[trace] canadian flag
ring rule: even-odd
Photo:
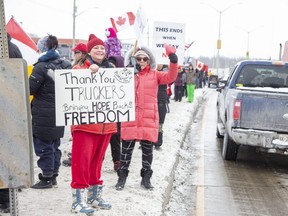
[[[126,13],[121,16],[116,17],[112,18],[110,18],[112,25],[112,26],[116,31],[117,32],[118,32],[134,24],[135,20],[135,14],[134,16],[133,12],[128,12]]]
[[[7,22],[6,29],[7,33],[9,33],[12,39],[11,41],[17,45],[21,52],[23,57],[26,61],[28,65],[30,65],[34,64],[37,60],[39,55],[38,55],[37,51],[38,49],[35,43],[31,38],[21,27],[14,19],[12,16],[11,18],[8,23]]]
[[[204,67],[205,64],[197,59],[196,62],[196,70],[197,68],[200,72],[201,71],[205,68]]]

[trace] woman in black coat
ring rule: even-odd
[[[168,104],[167,85],[167,84],[163,85],[159,85],[158,88],[158,92],[157,96],[158,104],[159,122],[158,139],[158,140],[155,144],[154,142],[155,148],[156,150],[160,150],[163,143],[163,125],[165,120],[166,114],[168,110],[167,108]],[[169,66],[160,64],[157,66],[157,70],[162,71],[167,71],[168,68],[167,67]]]
[[[54,71],[57,69],[68,69],[72,67],[71,63],[64,59],[62,59],[56,50],[58,46],[58,41],[55,36],[49,35],[39,40],[37,45],[40,52],[42,53],[37,61],[34,65],[31,76],[29,77],[30,95],[33,95],[33,99],[31,103],[33,139],[35,153],[39,158],[37,162],[38,166],[42,171],[38,176],[40,181],[31,187],[35,189],[52,188],[52,186],[57,184],[56,177],[58,176],[59,168],[61,164],[61,159],[62,153],[59,148],[60,144],[60,138],[62,138],[64,134],[64,127],[56,126],[55,103],[55,94]]]

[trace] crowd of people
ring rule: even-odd
[[[178,72],[177,77],[174,83],[173,82],[174,90],[174,96],[173,100],[175,100],[175,102],[181,102],[183,98],[187,98],[187,102],[192,103],[194,99],[194,90],[197,89],[206,87],[208,84],[209,76],[208,72],[199,70],[196,68],[195,70],[192,63],[188,63],[190,64],[184,66],[182,65],[178,65]]]
[[[71,180],[70,184],[72,195],[71,212],[89,214],[94,212],[96,208],[109,209],[113,206],[102,198],[103,190],[102,165],[108,145],[110,144],[114,171],[118,174],[118,179],[114,186],[116,190],[123,190],[128,177],[133,151],[138,141],[142,152],[142,167],[140,171],[141,186],[148,190],[153,190],[151,179],[153,172],[152,166],[153,160],[153,149],[161,150],[163,143],[163,125],[165,121],[165,117],[169,110],[170,97],[174,95],[174,100],[181,102],[183,97],[187,97],[187,102],[192,103],[194,99],[194,89],[203,87],[199,85],[200,73],[194,69],[192,63],[184,67],[179,64],[175,48],[167,46],[166,53],[170,61],[168,65],[157,64],[153,53],[148,47],[142,46],[133,47],[124,58],[121,51],[121,43],[114,28],[109,28],[104,31],[107,38],[104,42],[94,34],[90,34],[87,44],[81,43],[72,48],[74,55],[73,63],[61,57],[57,51],[58,45],[58,38],[53,35],[48,35],[40,39],[37,44],[39,54],[39,59],[34,65],[29,81],[30,93],[33,97],[31,106],[34,154],[38,157],[37,164],[41,171],[38,175],[39,181],[32,185],[32,189],[47,189],[57,185],[57,178],[59,174],[59,168],[62,164],[66,166],[71,166]],[[70,127],[72,146],[71,152],[67,153],[68,158],[64,160],[60,149],[61,139],[64,134],[64,127],[56,126],[55,105],[55,94],[54,71],[58,69],[90,69],[92,73],[97,73],[100,68],[121,68],[127,66],[134,67],[135,121],[94,124],[74,125]],[[172,94],[172,87],[174,87],[174,94]]]

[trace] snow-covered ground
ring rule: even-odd
[[[112,204],[112,210],[100,210],[96,211],[95,215],[124,216],[129,215],[136,215],[155,216],[162,215],[165,208],[169,201],[173,183],[174,175],[174,171],[176,167],[179,154],[181,145],[183,142],[185,134],[191,122],[193,114],[198,105],[198,101],[202,99],[203,93],[206,89],[195,89],[195,99],[193,103],[186,102],[186,98],[183,98],[182,102],[176,102],[172,99],[169,105],[171,113],[167,113],[164,125],[164,140],[161,152],[154,150],[154,157],[152,167],[154,172],[151,180],[154,190],[148,191],[140,187],[141,151],[137,146],[134,150],[128,176],[125,187],[122,191],[117,191],[114,187],[118,178],[116,173],[114,172],[111,154],[109,145],[103,165],[102,177],[105,186],[103,196],[103,198]],[[74,215],[70,210],[72,199],[70,185],[71,176],[69,167],[60,166],[60,175],[58,178],[58,186],[51,189],[37,190],[28,188],[23,190],[18,194],[19,204],[19,216],[65,216]],[[63,159],[65,159],[67,154],[71,148],[70,134],[69,129],[65,131],[65,136],[62,140]],[[35,179],[36,181],[39,170],[36,162],[38,158],[34,157],[35,163]],[[178,202],[182,202],[180,196]],[[173,215],[172,211],[169,215]],[[8,214],[0,214],[0,216]]]

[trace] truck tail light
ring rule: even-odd
[[[241,116],[241,100],[235,100],[234,102],[233,117],[234,120],[239,120]]]

